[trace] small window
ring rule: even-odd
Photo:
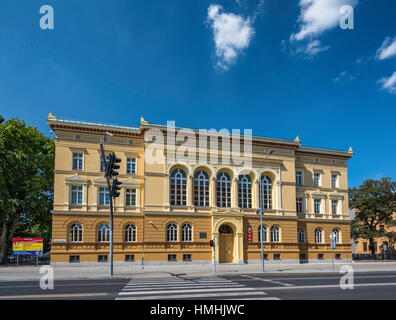
[[[303,211],[303,199],[301,198],[296,198],[296,207],[297,213],[302,213]]]
[[[168,261],[173,261],[171,262],[177,261],[176,256],[176,254],[168,254]]]
[[[105,171],[105,166],[103,161],[103,157],[101,155],[100,157],[100,171],[103,172]],[[109,156],[106,156],[106,164],[110,163],[109,162],[109,158],[110,160]]]
[[[341,254],[335,254],[335,259],[337,260],[341,260]]]
[[[81,153],[73,153],[73,170],[83,170],[83,154]]]
[[[79,205],[83,204],[82,203],[83,191],[83,187],[81,186],[72,186],[72,204]]]
[[[275,253],[274,256],[274,260],[282,260],[280,258],[280,254],[279,253]]]
[[[331,186],[333,189],[337,188],[337,175],[334,175],[334,173],[331,177]]]
[[[306,260],[306,254],[300,254],[299,257],[300,260]]]
[[[318,260],[323,260],[324,258],[324,254],[318,254]]]
[[[69,257],[69,263],[79,263],[80,261],[80,256],[78,255],[72,255],[70,256]]]
[[[134,262],[135,260],[134,255],[125,255],[125,262]]]
[[[319,214],[320,212],[321,200],[319,199],[314,199],[314,212],[315,214]]]
[[[315,172],[314,175],[314,180],[313,182],[315,187],[319,187],[320,183],[320,173]]]
[[[264,256],[264,260],[268,260],[268,254],[265,253]]]
[[[183,261],[192,261],[191,256],[191,254],[183,254]]]
[[[337,215],[338,200],[331,200],[332,212],[333,215]]]
[[[126,189],[126,206],[136,206],[136,189]]]
[[[367,245],[367,242],[363,242],[363,251],[366,252],[367,252],[367,247],[368,249]]]
[[[136,174],[136,158],[128,158],[127,161],[127,174]]]
[[[108,262],[108,255],[98,255],[98,262]]]
[[[298,186],[302,186],[303,184],[303,172],[296,172],[296,185]]]
[[[110,204],[109,193],[109,192],[108,188],[100,187],[99,190],[99,204],[102,205],[108,205]]]

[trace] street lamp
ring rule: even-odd
[[[261,256],[262,272],[264,272],[264,259],[263,242],[263,212],[262,208],[258,209],[257,209],[256,213],[259,214],[260,214],[260,231],[261,249]]]

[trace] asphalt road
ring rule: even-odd
[[[0,282],[0,300],[31,299],[35,300],[39,299],[108,300],[134,300],[143,299],[147,300],[164,299],[186,300],[201,299],[209,300],[214,299],[275,300],[309,300],[332,299],[339,300],[362,299],[396,299],[396,271],[394,272],[385,272],[355,273],[353,279],[353,289],[340,289],[340,279],[343,275],[338,273],[302,274],[253,274],[195,277],[179,276],[156,278],[149,278],[145,277],[128,279],[121,278],[88,280],[55,280],[53,290],[42,290],[38,281]]]

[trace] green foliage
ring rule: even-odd
[[[53,200],[54,143],[53,139],[45,136],[35,127],[28,126],[21,120],[17,118],[0,122],[0,230],[2,236],[0,240],[1,258],[4,258],[4,245],[9,250],[12,237],[16,235],[38,236],[43,235],[49,242],[51,217],[50,212]],[[2,242],[6,237],[7,243]]]
[[[349,190],[349,206],[356,209],[356,216],[351,225],[351,235],[354,240],[360,237],[367,239],[372,243],[375,238],[387,236],[387,231],[381,230],[380,226],[383,225],[387,227],[393,226],[395,222],[392,218],[393,212],[396,212],[396,182],[392,182],[390,178],[383,178],[380,180],[367,180],[360,186]]]

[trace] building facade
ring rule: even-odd
[[[213,238],[216,244],[215,259],[220,263],[252,263],[260,260],[261,253],[259,208],[263,211],[263,237],[265,258],[269,261],[313,261],[331,259],[330,232],[337,233],[337,243],[334,253],[336,259],[351,259],[350,226],[348,199],[347,161],[353,156],[352,148],[347,151],[321,148],[304,147],[298,137],[294,140],[278,139],[252,136],[250,140],[243,138],[238,143],[239,151],[251,143],[247,153],[252,161],[248,167],[227,160],[224,138],[217,139],[218,144],[212,142],[210,134],[205,135],[206,146],[196,142],[191,148],[192,152],[182,161],[175,160],[176,149],[184,145],[181,141],[169,146],[171,135],[167,127],[148,123],[142,118],[139,127],[130,127],[61,119],[50,114],[47,121],[56,136],[55,174],[51,263],[79,263],[107,262],[109,250],[109,194],[104,174],[99,144],[104,138],[106,154],[114,151],[121,161],[118,179],[122,181],[121,195],[114,202],[114,263],[155,263],[182,262],[211,263],[213,252],[209,242]],[[152,162],[152,132],[157,132],[165,138],[162,142],[157,139],[163,150],[163,162]],[[218,158],[218,162],[204,161],[197,154]],[[191,135],[197,135],[199,130],[190,130]],[[183,129],[173,128],[176,135]]]

